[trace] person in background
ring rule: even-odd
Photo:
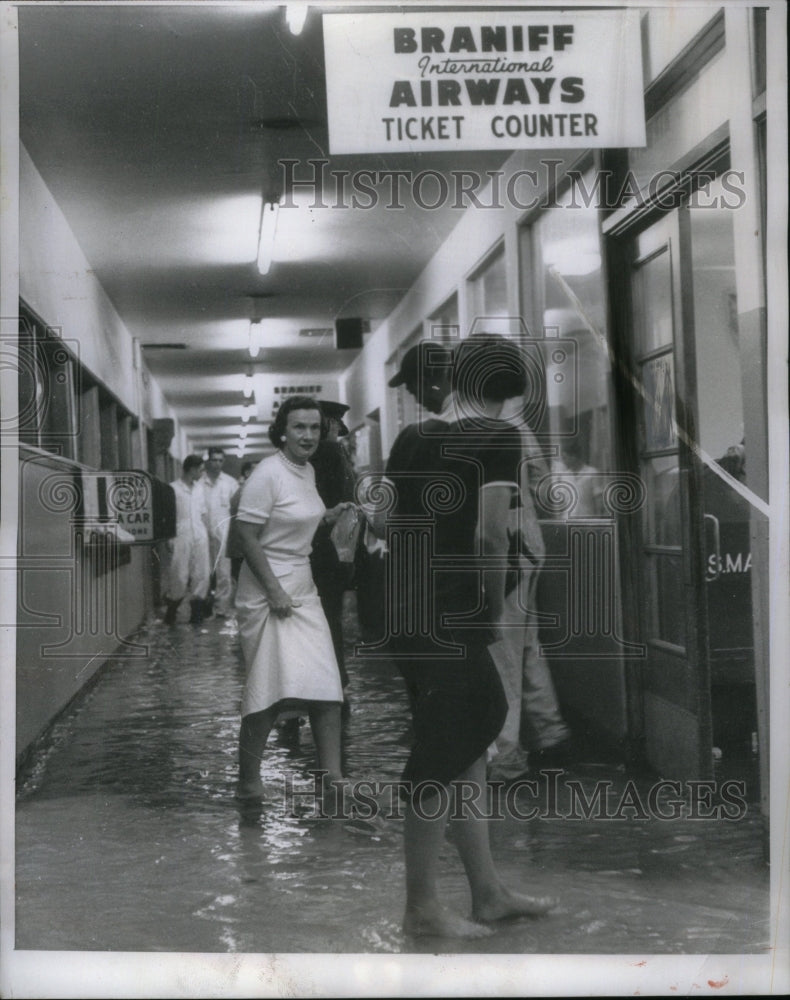
[[[315,532],[321,520],[333,525],[348,504],[342,503],[327,511],[315,487],[315,472],[309,461],[318,446],[321,433],[321,413],[317,402],[310,397],[295,395],[285,400],[268,432],[277,452],[259,462],[242,491],[236,524],[244,555],[236,596],[239,634],[247,672],[242,698],[237,799],[259,802],[264,796],[259,766],[272,728],[282,714],[308,714],[326,794],[342,793],[341,736],[342,689],[329,628],[311,574],[309,557]]]
[[[489,765],[489,780],[513,781],[540,768],[568,763],[572,756],[570,731],[562,715],[549,666],[541,652],[537,621],[538,604],[537,593],[539,576],[545,557],[545,546],[539,521],[536,485],[550,470],[534,434],[524,418],[525,401],[521,399],[520,405],[503,418],[518,429],[522,439],[522,452],[518,495],[509,513],[509,544],[510,569],[507,576],[503,619],[503,640],[507,655],[497,660],[509,707],[507,719],[496,741],[496,753]]]
[[[565,484],[571,489],[575,498],[575,504],[561,515],[566,519],[572,518],[601,517],[604,511],[602,497],[601,477],[598,469],[586,463],[581,439],[579,435],[563,439],[561,446],[561,458],[555,461],[551,476],[554,482]]]
[[[317,492],[328,509],[354,500],[355,474],[348,455],[338,438],[347,436],[349,432],[342,418],[349,408],[346,404],[321,400],[322,425],[322,438],[310,462],[314,466]],[[342,619],[344,594],[352,584],[353,563],[341,563],[331,537],[331,528],[323,523],[315,533],[310,561],[314,579],[330,629],[344,692],[348,684],[348,675],[345,667],[344,638]]]
[[[248,460],[241,465],[240,475],[236,489],[231,499],[229,508],[230,520],[226,545],[226,554],[230,560],[231,570],[231,576],[234,586],[237,582],[243,561],[243,553],[238,535],[236,524],[236,518],[243,485],[248,479],[256,463]]]
[[[219,617],[226,617],[230,613],[233,583],[231,575],[231,566],[226,550],[227,537],[230,524],[230,502],[238,486],[235,479],[222,471],[225,457],[222,447],[210,447],[204,474],[201,481],[205,490],[208,514],[211,572],[214,584],[213,599],[213,612]],[[206,606],[207,615],[211,613],[211,606]]]
[[[174,625],[179,606],[186,594],[190,594],[191,624],[200,624],[203,620],[203,608],[209,585],[210,570],[209,555],[208,518],[204,491],[200,480],[204,467],[202,458],[197,455],[188,455],[183,462],[181,478],[171,483],[176,499],[176,536],[167,543],[169,557],[165,577],[164,597],[166,606],[164,624]]]

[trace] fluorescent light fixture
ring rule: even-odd
[[[305,2],[292,2],[286,4],[285,16],[289,29],[293,35],[298,35],[302,32],[306,19],[309,5]]]
[[[244,397],[248,399],[252,397],[253,393],[253,377],[252,373],[248,373],[245,377],[245,381],[243,389]]]
[[[259,272],[263,275],[267,274],[271,266],[274,242],[276,231],[279,206],[278,202],[268,202],[264,200],[262,207],[259,242],[257,264]]]
[[[262,322],[250,322],[249,341],[249,354],[252,359],[256,358],[260,352],[262,340]]]

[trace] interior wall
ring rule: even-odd
[[[74,529],[74,495],[71,485],[77,464],[62,458],[20,448],[20,521],[19,525],[16,694],[17,712],[16,744],[19,757],[111,656],[141,654],[124,639],[140,625],[146,611],[147,546],[132,546],[127,563],[110,572],[101,572],[101,556],[82,543]]]
[[[105,570],[96,549],[81,543],[75,535],[69,485],[80,466],[58,456],[22,448],[20,454],[17,574],[16,685],[17,722],[16,741],[18,759],[110,657],[134,655],[135,649],[126,639],[142,623],[151,601],[149,550],[144,546],[131,546],[122,564]],[[170,451],[177,455],[185,453],[185,437],[156,380],[148,372],[132,337],[88,263],[69,225],[26,151],[20,145],[19,295],[48,325],[58,329],[83,366],[145,424],[164,417],[173,419],[177,428]],[[144,466],[145,435],[140,433],[135,461]],[[82,619],[85,613],[96,616],[89,622]]]
[[[25,149],[20,144],[19,193],[20,215],[19,238],[19,294],[45,323],[60,330],[61,336],[77,354],[79,361],[133,413],[149,424],[154,418],[176,418],[156,381],[136,354],[134,341],[93,271],[65,217]],[[176,420],[176,440],[183,449],[184,443]]]

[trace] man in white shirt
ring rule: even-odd
[[[214,613],[221,618],[230,615],[233,584],[231,573],[231,561],[227,554],[227,540],[231,517],[230,503],[239,486],[235,479],[222,471],[225,458],[223,448],[213,447],[208,450],[208,456],[201,482],[205,492],[208,516],[211,574],[215,580],[214,593]]]
[[[199,481],[204,469],[202,457],[190,454],[183,462],[181,477],[170,484],[175,492],[176,504],[176,536],[168,542],[169,559],[167,568],[164,595],[167,610],[164,619],[165,624],[174,625],[178,608],[185,595],[189,593],[191,610],[190,624],[201,624],[203,616],[203,606],[209,584],[209,548],[206,505],[203,487]]]

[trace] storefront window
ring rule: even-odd
[[[608,406],[610,368],[607,341],[605,288],[603,279],[598,212],[594,204],[586,207],[578,192],[572,188],[557,198],[557,206],[543,214],[532,227],[530,252],[521,256],[532,260],[531,275],[525,276],[528,286],[534,274],[532,321],[544,339],[544,360],[546,372],[546,427],[559,449],[554,461],[558,470],[609,471],[611,458]],[[594,174],[591,169],[583,177],[587,191],[593,188]]]

